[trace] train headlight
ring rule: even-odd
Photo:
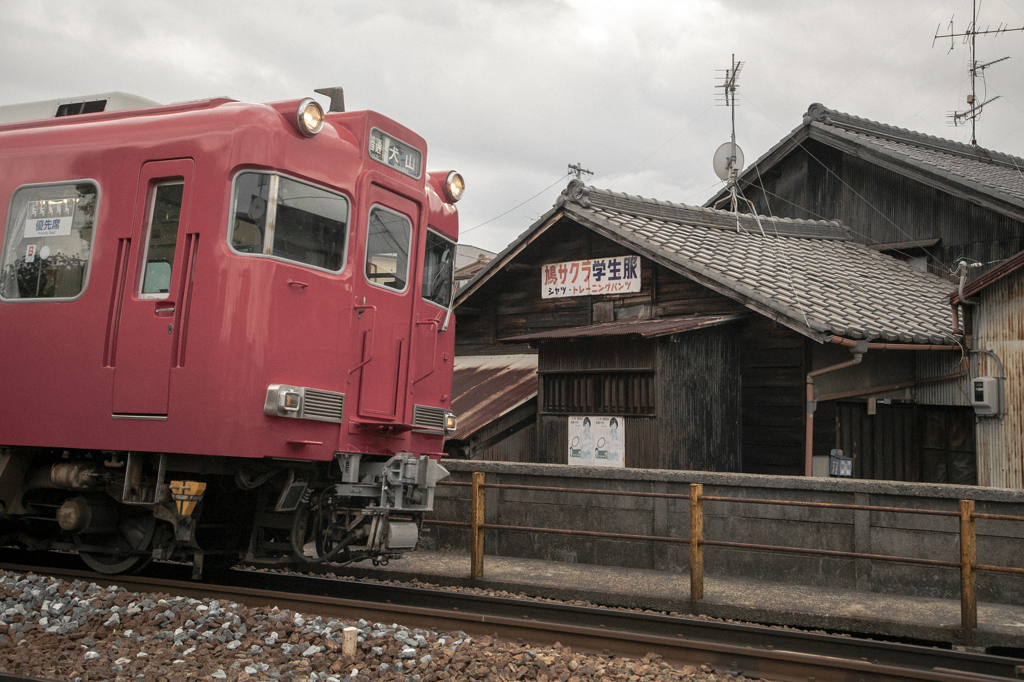
[[[322,108],[316,101],[311,98],[307,98],[300,102],[297,112],[297,121],[300,132],[307,137],[312,137],[321,131],[324,124],[324,112]]]
[[[447,177],[445,187],[448,198],[451,203],[459,202],[464,192],[465,186],[464,178],[458,173],[452,170]]]
[[[445,416],[445,421],[444,432],[446,436],[452,435],[456,431],[457,427],[457,418],[455,414],[451,412],[447,412]]]

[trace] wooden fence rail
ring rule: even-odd
[[[484,532],[489,531],[542,533],[689,545],[690,591],[691,612],[697,614],[704,595],[704,546],[710,546],[757,551],[791,553],[840,558],[863,559],[953,568],[960,569],[961,622],[962,640],[965,645],[973,645],[977,619],[976,581],[979,570],[1024,575],[1024,568],[977,564],[975,520],[983,519],[1024,522],[1024,517],[976,513],[974,500],[959,500],[959,510],[953,511],[751,498],[704,496],[702,484],[690,484],[690,494],[572,488],[511,484],[487,483],[483,472],[473,472],[471,482],[442,481],[440,485],[470,487],[470,523],[427,519],[427,524],[468,528],[470,533],[471,579],[481,579],[484,574]],[[884,512],[954,517],[959,519],[959,560],[955,561],[805,548],[710,540],[704,537],[704,502],[721,502]],[[484,492],[486,488],[580,494],[689,499],[690,524],[688,537],[651,536],[567,529],[486,524]]]

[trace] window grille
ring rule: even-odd
[[[552,372],[542,374],[543,390],[542,412],[552,414],[584,414],[635,415],[654,416],[656,412],[656,401],[654,372],[621,371],[617,372],[597,372],[575,373]]]

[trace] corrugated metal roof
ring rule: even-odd
[[[537,339],[546,339],[609,336],[636,334],[646,338],[668,335],[713,326],[740,319],[740,315],[729,315],[725,316],[695,316],[637,320],[623,320],[580,327],[562,328],[502,339],[500,341],[525,341]]]
[[[452,409],[458,417],[458,426],[454,439],[465,439],[481,428],[536,396],[538,391],[537,355],[456,356],[454,365]]]
[[[968,298],[972,295],[984,289],[1014,272],[1024,267],[1024,250],[985,273],[977,279],[966,284],[964,288],[964,297]],[[961,301],[958,292],[953,292],[950,296],[951,303],[957,303]]]

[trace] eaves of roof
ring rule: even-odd
[[[913,179],[1017,220],[1024,220],[1024,193],[1008,192],[995,183],[986,183],[927,161],[909,153],[910,149],[940,156],[952,167],[959,165],[965,169],[1004,169],[1004,173],[1019,174],[1024,181],[1024,160],[1008,155],[892,126],[831,110],[819,104],[811,104],[802,123],[753,163],[740,176],[741,186],[755,185],[759,176],[801,146],[806,139],[813,139],[846,152]],[[703,205],[712,206],[726,196],[728,190],[722,189]]]
[[[544,232],[560,218],[560,203],[556,203],[556,205],[537,220],[471,278],[460,287],[457,294],[452,308],[457,310],[458,306],[469,296],[478,289],[516,255]]]
[[[741,215],[622,194],[588,187],[575,180],[562,192],[555,206],[508,247],[457,296],[457,304],[463,302],[543,232],[565,217],[762,315],[821,343],[834,336],[855,340],[868,339],[894,343],[947,344],[954,340],[947,309],[941,309],[952,285],[937,277],[916,271],[904,263],[852,242],[845,227],[837,221],[810,221]],[[779,261],[781,252],[790,254]]]
[[[989,286],[1024,267],[1024,251],[1022,251],[964,286],[963,295],[965,299],[983,290]],[[950,304],[956,304],[962,302],[958,292],[954,291],[950,296]]]

